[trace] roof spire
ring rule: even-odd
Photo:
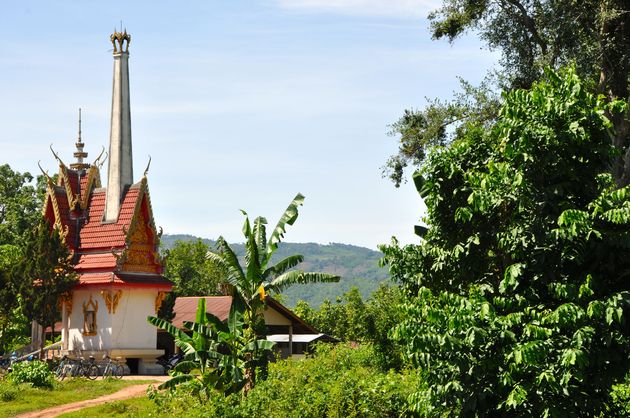
[[[75,163],[70,164],[70,168],[77,170],[84,170],[90,166],[82,160],[88,156],[87,152],[84,152],[83,149],[85,145],[82,141],[81,120],[81,108],[79,108],[78,131],[78,138],[76,144],[76,150],[73,155],[77,159]]]
[[[128,48],[131,37],[126,31],[122,33],[116,31],[109,37],[114,47],[113,53],[114,61],[112,107],[111,111],[107,193],[103,222],[114,222],[118,219],[121,203],[127,188],[133,183],[132,143],[131,136],[129,81],[128,59],[129,55]]]

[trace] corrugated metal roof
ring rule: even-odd
[[[309,343],[314,341],[323,337],[327,337],[326,334],[321,333],[319,334],[292,334],[292,343]],[[276,334],[272,335],[268,335],[267,340],[275,342],[284,342],[288,343],[290,341],[289,334]]]

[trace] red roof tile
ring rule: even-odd
[[[110,269],[112,272],[116,265],[117,260],[113,253],[85,253],[79,255],[79,259],[75,266],[75,270],[78,272],[85,270],[92,269]]]
[[[157,273],[141,273],[121,272],[114,251],[118,254],[127,249],[127,235],[138,204],[143,204],[144,219],[149,222],[150,228],[154,228],[145,179],[131,186],[125,191],[118,218],[115,222],[102,223],[106,199],[106,190],[101,188],[88,190],[88,175],[81,176],[80,181],[77,170],[65,169],[62,173],[62,181],[60,186],[54,186],[50,198],[56,201],[59,211],[59,221],[68,232],[66,243],[75,253],[75,270],[79,275],[79,286],[111,283],[135,286],[147,286],[170,290],[173,284],[158,273],[162,268],[158,263],[148,269]],[[83,209],[71,210],[64,182],[66,179],[77,196],[80,188],[83,193],[88,193],[87,208]],[[145,244],[156,245],[155,232],[149,232],[149,238]],[[138,266],[125,264],[122,268],[128,268],[138,272]],[[46,217],[55,216],[47,209]],[[138,199],[147,199],[143,203]],[[77,233],[77,223],[80,227]]]
[[[130,285],[135,286],[164,288],[170,290],[172,287],[172,282],[160,275],[136,274],[128,274],[108,272],[102,272],[100,273],[87,273],[79,274],[79,287],[89,285],[102,285],[107,284]]]
[[[139,188],[131,187],[127,192],[122,203],[120,213],[118,219],[115,223],[102,223],[105,206],[106,193],[104,189],[95,190],[91,195],[88,206],[89,210],[89,217],[87,221],[83,226],[80,233],[81,249],[89,249],[98,248],[107,249],[124,247],[126,236],[125,231],[129,228],[138,196],[139,196]]]
[[[86,192],[86,188],[88,183],[88,176],[87,174],[81,177],[80,185],[80,188],[81,196],[84,196]]]
[[[184,321],[195,321],[198,302],[201,297],[178,297],[176,299],[173,311],[175,315],[172,321],[173,325],[179,328],[183,328]],[[209,296],[204,298],[206,301],[206,311],[213,314],[223,321],[227,319],[230,309],[232,301],[232,296]]]
[[[79,190],[79,185],[78,172],[74,170],[68,169],[67,172],[68,179],[69,181],[70,187],[74,195],[77,195]]]
[[[61,220],[61,224],[68,228],[68,234],[66,237],[66,241],[70,247],[70,248],[74,248],[76,228],[76,222],[72,218],[67,197],[65,190],[55,188],[54,192],[56,201],[59,209]]]
[[[196,318],[196,313],[199,299],[204,298],[206,302],[206,312],[210,313],[218,317],[220,320],[225,321],[228,317],[232,301],[232,296],[206,296],[202,297],[177,297],[173,309],[174,317],[172,321],[173,325],[181,329],[185,321],[194,322]],[[317,330],[305,322],[294,313],[283,305],[271,297],[266,297],[267,307],[274,310],[288,319],[292,323],[294,332],[302,334],[316,334]]]

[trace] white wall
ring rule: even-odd
[[[267,308],[264,312],[265,325],[290,325],[291,321],[286,317],[275,310],[271,308]]]
[[[74,292],[72,313],[69,318],[69,350],[151,349],[155,349],[157,336],[156,328],[147,322],[147,317],[155,315],[154,306],[158,290],[129,288],[124,288],[115,313],[109,313],[104,298],[100,295],[100,290],[117,290],[105,287],[101,288],[96,287],[92,290],[78,290]],[[88,302],[91,294],[93,301],[98,302],[97,321],[97,334],[93,336],[83,336],[84,319],[83,314],[83,304]]]

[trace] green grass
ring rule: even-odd
[[[169,416],[167,415],[161,415],[157,410],[157,406],[145,396],[125,400],[112,402],[60,415],[59,418],[83,418],[88,417],[92,418],[113,417],[142,418],[149,417],[156,418]]]
[[[154,382],[150,380],[104,380],[90,381],[83,379],[71,379],[56,383],[54,389],[47,389],[33,388],[28,385],[16,385],[8,381],[0,381],[0,417],[11,417],[26,412],[44,409],[55,406],[95,398],[115,392],[128,386]]]

